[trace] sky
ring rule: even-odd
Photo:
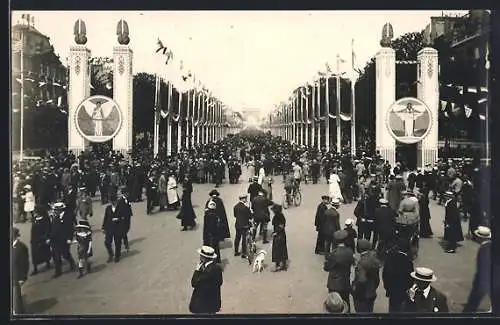
[[[88,41],[87,45],[93,56],[112,56],[113,46],[117,45],[116,28],[119,20],[124,18],[128,22],[133,53],[134,74],[141,72],[158,73],[173,81],[178,88],[187,87],[180,80],[181,59],[184,72],[190,71],[218,98],[230,107],[238,111],[246,107],[268,112],[282,101],[286,101],[296,87],[312,81],[319,71],[325,71],[327,62],[335,71],[337,54],[346,61],[339,69],[351,76],[351,46],[353,38],[357,64],[361,69],[380,48],[379,44],[383,25],[388,21],[392,24],[395,38],[405,33],[423,30],[430,21],[430,16],[441,16],[443,11],[141,11],[45,11],[23,12],[12,12],[12,24],[16,24],[22,14],[28,13],[35,17],[34,27],[49,37],[52,44],[64,63],[69,55],[70,46],[74,44],[73,27],[76,20],[81,18],[86,24]],[[158,38],[174,53],[174,59],[167,68],[161,56],[155,53]],[[462,16],[467,11],[444,11]]]

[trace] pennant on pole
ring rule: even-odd
[[[481,114],[479,114],[480,121],[481,120],[486,120],[486,116]]]
[[[446,109],[447,102],[444,100],[440,100],[441,107],[441,111],[445,111]]]
[[[160,114],[162,118],[166,118],[168,116],[168,112],[164,112],[163,110],[160,110]]]
[[[469,106],[465,105],[464,108],[465,112],[465,116],[468,118],[470,118],[472,111],[472,110]]]
[[[467,90],[469,93],[477,93],[477,88],[475,87],[468,87]]]
[[[477,103],[480,104],[487,102],[487,98],[483,98],[479,99]]]

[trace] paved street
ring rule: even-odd
[[[41,267],[42,273],[28,279],[24,287],[28,313],[55,314],[186,314],[192,289],[190,283],[193,269],[199,259],[196,250],[201,244],[202,232],[201,226],[195,231],[181,232],[175,212],[159,212],[149,216],[145,214],[145,202],[133,204],[134,215],[130,233],[131,249],[119,263],[106,263],[107,256],[102,232],[94,231],[93,273],[77,280],[77,273],[69,273],[67,265],[63,265],[64,275],[57,279],[52,279],[53,270],[47,272]],[[328,187],[323,180],[322,184],[302,186],[303,202],[301,206],[285,210],[290,267],[287,272],[271,273],[271,243],[263,247],[268,251],[267,268],[262,274],[252,274],[246,261],[233,256],[232,243],[227,242],[221,252],[225,268],[222,292],[222,314],[245,313],[324,313],[322,304],[327,292],[326,285],[327,273],[322,270],[323,256],[314,255],[316,235],[314,224],[314,214],[321,195],[327,193]],[[443,231],[444,209],[431,201],[432,227],[436,237],[421,240],[419,257],[415,265],[432,267],[439,279],[434,285],[448,296],[451,312],[461,312],[469,292],[474,272],[477,244],[466,240],[455,254],[445,254],[438,243]],[[246,192],[249,183],[240,181],[238,185],[224,184],[219,190],[226,206],[233,239],[234,235],[232,209],[240,193]],[[194,184],[193,202],[200,224],[203,216],[203,206],[213,185]],[[387,313],[387,300],[381,283],[375,306],[375,312]],[[104,208],[95,201],[92,222],[94,229],[100,229]],[[354,204],[341,206],[341,222],[353,216]],[[21,231],[21,239],[29,244],[29,224],[17,225]],[[281,177],[275,177],[274,197],[281,197]],[[482,310],[488,310],[488,301],[483,301]],[[465,234],[466,226],[464,222],[463,227]]]

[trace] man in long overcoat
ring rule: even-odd
[[[160,178],[159,176],[158,185],[159,201],[160,211],[164,211],[165,207],[167,204],[167,184],[166,171],[162,171]]]
[[[76,264],[71,254],[70,247],[73,237],[74,214],[72,210],[68,209],[64,203],[60,202],[54,204],[54,215],[52,219],[50,241],[52,248],[54,264],[55,264],[55,271],[54,278],[59,277],[62,273],[62,268],[61,257],[68,261],[72,272],[76,269]]]
[[[48,270],[50,268],[51,252],[50,245],[50,240],[51,222],[46,207],[38,204],[35,208],[35,217],[31,227],[31,254],[33,269],[32,275],[38,274],[38,265],[44,263],[45,263]]]
[[[385,253],[393,244],[395,232],[395,223],[397,214],[394,209],[389,206],[389,202],[385,199],[380,199],[379,202],[380,206],[375,210],[375,225],[379,238],[377,249],[379,257],[383,257]]]
[[[217,255],[212,247],[207,246],[203,246],[197,251],[200,255],[200,261],[196,267],[191,280],[191,284],[194,290],[193,291],[190,302],[189,307],[190,312],[196,314],[214,314],[220,311],[221,307],[221,287],[223,283],[223,279],[221,266],[215,262]]]
[[[315,225],[317,233],[317,239],[315,249],[315,253],[317,254],[321,254],[325,252],[325,241],[323,235],[323,233],[321,229],[323,225],[324,213],[327,210],[328,206],[329,201],[330,203],[330,198],[328,195],[324,195],[321,197],[322,201],[319,204],[316,211],[315,220]]]
[[[446,252],[449,253],[455,253],[458,245],[457,243],[464,240],[463,234],[461,226],[461,222],[459,206],[459,202],[457,198],[453,192],[446,192],[444,196],[448,197],[448,201],[445,204],[444,232],[443,240],[448,242]]]
[[[15,314],[21,314],[25,312],[24,307],[21,288],[22,284],[27,280],[29,269],[29,252],[27,246],[23,242],[19,240],[20,236],[20,232],[17,228],[13,228],[12,233],[13,244],[12,245],[12,279],[13,297],[14,301],[13,305]]]

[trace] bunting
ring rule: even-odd
[[[465,105],[464,108],[465,112],[465,116],[468,118],[470,118],[471,114],[472,114],[472,110],[469,106]]]

